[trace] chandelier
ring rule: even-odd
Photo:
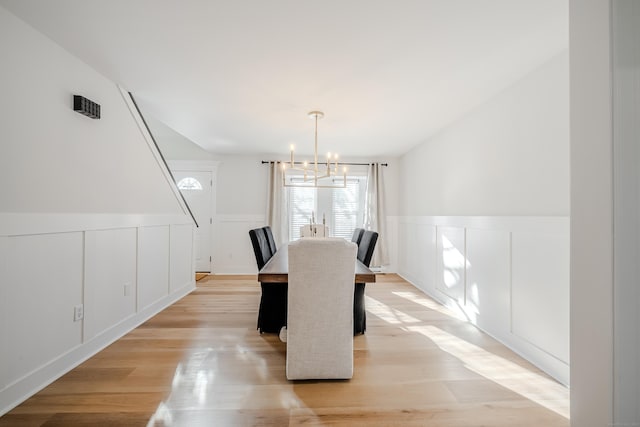
[[[308,113],[308,117],[315,120],[314,149],[314,160],[310,166],[308,161],[300,162],[294,162],[294,145],[290,145],[290,162],[282,162],[283,178],[283,187],[304,187],[327,188],[346,188],[347,180],[346,175],[347,169],[344,165],[342,172],[342,177],[338,176],[339,165],[337,153],[332,154],[328,152],[326,162],[318,162],[318,120],[324,118],[324,113],[320,111],[312,111]]]

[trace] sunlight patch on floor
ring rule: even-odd
[[[462,361],[468,369],[564,417],[569,419],[569,390],[554,380],[530,370],[449,333],[435,326],[427,325],[422,321],[399,310],[393,308],[375,299],[366,296],[367,311],[392,325],[400,325],[405,330],[418,333],[430,339],[441,349]],[[392,292],[396,295],[405,298],[429,308],[456,318],[452,311],[426,298],[419,297],[411,292]]]
[[[396,292],[392,292],[392,294],[401,297],[430,309],[446,315],[453,318],[460,320],[467,320],[467,318],[463,312],[459,309],[455,310],[451,308],[444,306],[430,299],[421,296],[413,292],[403,291],[398,291]]]
[[[434,326],[424,325],[407,326],[408,330],[419,333],[430,339],[444,351],[461,360],[467,368],[500,385],[531,400],[564,417],[569,419],[569,390],[560,384],[551,379],[527,369],[515,363],[487,351],[477,346],[444,331]]]
[[[397,325],[407,323],[418,323],[422,321],[401,311],[390,307],[371,297],[365,295],[367,312],[375,315],[390,324]]]

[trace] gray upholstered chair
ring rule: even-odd
[[[347,379],[353,376],[353,307],[355,264],[357,249],[355,244],[340,238],[319,238],[315,239],[302,239],[288,245],[289,275],[287,319],[287,336],[286,375],[289,380],[312,379]]]

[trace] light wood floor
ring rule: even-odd
[[[439,426],[568,426],[568,391],[509,350],[434,302],[395,275],[378,275],[378,283],[367,285],[367,334],[354,338],[355,354],[354,378],[349,381],[320,381],[288,382],[285,377],[285,345],[274,335],[257,333],[256,322],[260,290],[255,278],[209,277],[197,282],[197,290],[150,320],[0,418],[0,426],[290,426],[298,425]]]

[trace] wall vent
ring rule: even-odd
[[[73,100],[73,105],[74,111],[78,112],[84,115],[93,119],[100,119],[101,113],[101,106],[98,104],[82,96],[78,95],[74,95]]]

